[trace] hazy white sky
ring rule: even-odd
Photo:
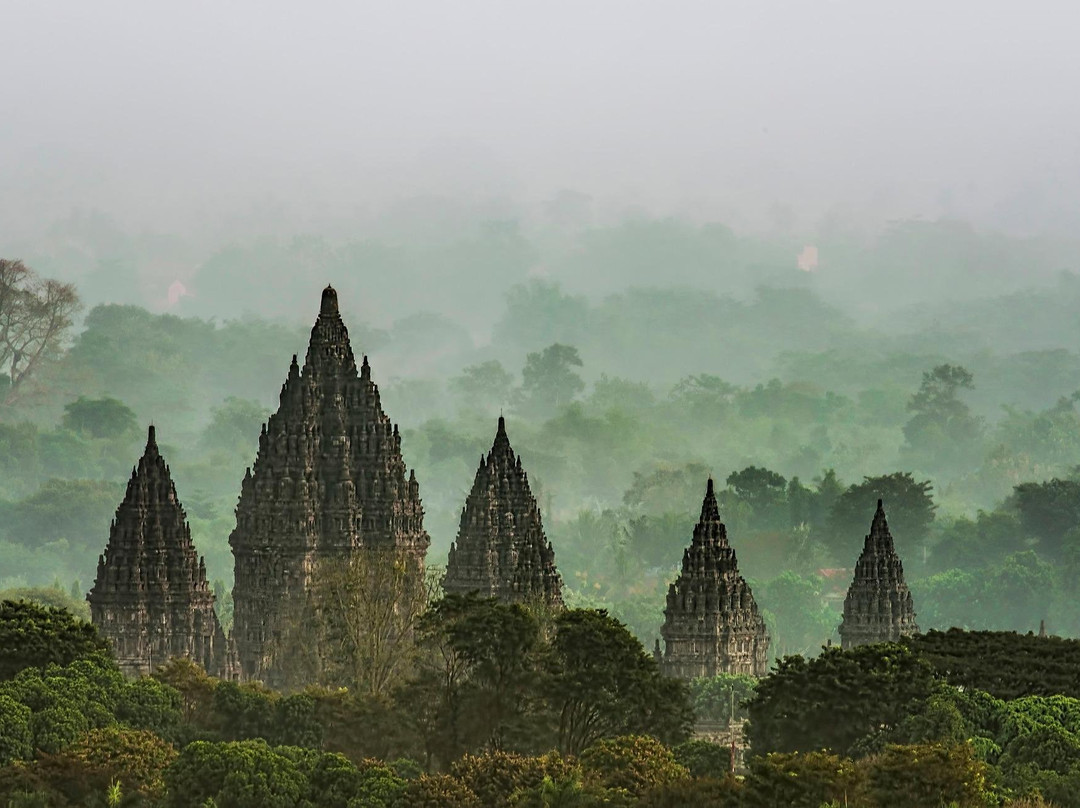
[[[300,223],[370,215],[405,197],[432,193],[468,198],[503,196],[535,204],[568,187],[587,193],[612,211],[635,207],[754,227],[794,218],[810,227],[824,214],[934,217],[948,212],[1023,232],[1080,226],[1079,3],[1041,2],[737,2],[510,2],[149,2],[0,0],[0,213],[15,232],[65,214],[75,207],[105,210],[122,221],[167,228],[178,219],[199,222],[256,204],[279,204]]]

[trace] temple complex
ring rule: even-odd
[[[500,416],[494,443],[486,458],[482,456],[473,484],[462,511],[456,540],[451,546],[443,587],[445,592],[463,594],[474,592],[506,602],[538,602],[553,606],[562,606],[561,579],[554,562],[554,552],[544,533],[539,507],[530,489],[527,475],[511,447],[506,431],[504,418]]]
[[[313,327],[303,369],[294,356],[280,394],[280,405],[262,429],[256,460],[243,479],[234,528],[229,540],[234,556],[234,634],[243,677],[274,680],[273,646],[299,609],[318,562],[369,549],[396,551],[415,561],[419,572],[430,540],[423,527],[423,511],[415,474],[407,474],[398,429],[383,411],[366,356],[358,370],[333,287],[323,290],[320,313]]]
[[[184,657],[201,664],[210,674],[227,679],[235,673],[227,642],[214,610],[214,597],[207,583],[204,563],[192,544],[189,526],[168,468],[156,445],[155,428],[151,425],[144,454],[134,468],[123,499],[112,522],[107,547],[99,559],[95,583],[88,596],[93,624],[112,645],[121,669],[130,676],[145,675],[173,657]]]
[[[728,541],[725,525],[721,522],[712,478],[708,482],[699,522],[694,529],[690,548],[685,549],[680,576],[669,586],[665,611],[665,621],[661,631],[665,646],[663,654],[658,654],[661,669],[669,675],[684,679],[713,676],[724,673],[764,676],[768,669],[769,636],[748,584],[739,573],[735,553]]]
[[[839,630],[843,649],[876,643],[896,641],[901,638],[918,632],[911,593],[904,579],[902,563],[896,552],[882,503],[879,498],[869,534],[865,538],[864,547],[856,565],[853,581],[845,599],[842,622]]]

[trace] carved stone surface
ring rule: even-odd
[[[725,525],[721,522],[713,482],[710,477],[698,524],[694,529],[691,545],[685,550],[680,575],[669,587],[665,611],[665,622],[661,630],[666,650],[660,658],[661,669],[669,675],[685,679],[714,676],[721,673],[765,675],[768,669],[769,636],[748,584],[739,573],[735,553],[727,538]]]
[[[464,594],[475,591],[486,597],[494,597],[506,602],[531,601],[561,607],[561,578],[555,566],[553,549],[545,535],[537,502],[531,492],[526,473],[512,449],[505,428],[504,418],[500,416],[494,443],[486,458],[482,457],[472,488],[465,501],[456,540],[451,546],[443,587],[446,592]]]
[[[323,290],[320,313],[312,330],[303,370],[294,357],[280,393],[280,406],[263,427],[256,461],[244,477],[230,541],[234,557],[234,639],[244,677],[274,679],[266,655],[305,594],[318,561],[366,548],[400,551],[415,559],[420,569],[430,540],[423,527],[423,511],[415,474],[406,474],[399,432],[382,409],[366,356],[358,371],[333,287]]]
[[[144,675],[173,657],[186,657],[200,664],[212,675],[227,678],[234,673],[229,647],[214,610],[214,597],[207,583],[204,563],[192,544],[189,527],[168,468],[156,445],[155,428],[151,425],[144,454],[134,468],[123,499],[112,522],[107,547],[99,559],[95,584],[87,596],[93,623],[112,644],[120,666],[127,675]]]
[[[904,580],[902,563],[896,552],[881,499],[879,499],[869,534],[865,538],[864,547],[856,565],[853,581],[845,598],[843,620],[839,628],[843,649],[869,644],[893,641],[918,632],[911,593]]]

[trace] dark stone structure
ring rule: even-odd
[[[842,622],[839,631],[844,649],[881,642],[891,642],[918,632],[911,593],[904,580],[902,563],[896,552],[882,502],[879,498],[869,534],[865,538],[864,547],[856,565],[853,581],[845,599]]]
[[[762,677],[768,670],[769,635],[746,580],[739,573],[735,553],[728,541],[725,525],[721,522],[713,482],[710,477],[702,507],[700,519],[694,530],[690,547],[684,551],[681,574],[669,587],[665,611],[665,622],[661,631],[666,649],[660,658],[661,669],[669,675],[685,679],[714,676],[721,673],[747,674]]]
[[[367,549],[399,551],[415,561],[420,572],[430,540],[423,527],[423,511],[415,474],[406,475],[399,432],[382,409],[367,359],[357,368],[334,288],[323,290],[320,313],[312,329],[303,370],[294,356],[280,394],[280,406],[263,427],[256,461],[245,475],[236,512],[236,526],[229,539],[234,557],[234,639],[244,677],[274,680],[272,649],[290,619],[298,613],[318,561]]]
[[[443,588],[448,593],[478,592],[484,597],[494,597],[506,602],[531,601],[561,607],[561,579],[554,563],[554,552],[544,533],[539,507],[531,492],[527,476],[508,439],[504,418],[500,416],[494,443],[486,458],[482,457],[472,488],[466,499],[456,540],[451,546]]]
[[[155,429],[151,425],[144,454],[133,471],[125,495],[112,522],[107,548],[99,559],[95,584],[87,596],[93,623],[112,644],[120,666],[127,675],[144,675],[173,657],[186,657],[200,664],[212,675],[227,678],[234,673],[228,645],[214,610],[214,597],[207,583],[204,563],[192,544],[189,527],[168,468],[157,447]]]

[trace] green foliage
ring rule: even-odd
[[[856,554],[862,543],[860,539],[868,533],[874,512],[874,505],[877,499],[883,499],[891,532],[901,555],[910,555],[925,542],[936,508],[931,495],[932,485],[929,481],[916,481],[910,472],[898,472],[876,477],[865,477],[862,483],[852,485],[837,498],[830,513],[829,524],[833,535],[830,546],[837,557],[845,559]]]
[[[1011,632],[967,631],[952,629],[948,631],[932,631],[904,640],[905,644],[947,681],[954,686],[984,691],[1000,699],[1016,699],[1031,695],[1080,697],[1080,640],[1036,636]]]
[[[631,802],[631,798],[624,792],[607,789],[594,783],[583,781],[579,773],[575,773],[559,779],[546,777],[536,786],[520,790],[513,795],[510,804],[515,808],[626,808]]]
[[[460,397],[463,405],[471,411],[490,412],[508,403],[514,378],[498,360],[490,360],[464,368],[461,374],[450,381],[450,389]]]
[[[17,701],[9,695],[0,693],[0,766],[5,766],[17,760],[24,760],[30,757],[32,750],[31,709]]]
[[[692,739],[676,746],[672,750],[677,762],[685,767],[693,778],[710,778],[718,780],[724,779],[731,771],[731,751],[728,746],[701,739]]]
[[[63,753],[68,765],[80,765],[99,782],[121,782],[126,792],[134,792],[156,798],[163,795],[165,771],[178,755],[175,748],[150,731],[116,727],[92,730]]]
[[[929,805],[940,804],[954,805],[958,808],[982,808],[994,804],[987,786],[985,764],[977,760],[970,745],[963,743],[955,745],[933,744],[887,747],[882,753],[867,760],[865,766],[868,793],[877,805],[893,808],[924,808]]]
[[[748,702],[749,722],[747,736],[754,754],[761,755],[773,752],[808,752],[824,749],[847,755],[869,736],[888,732],[904,720],[911,706],[927,699],[935,688],[932,666],[906,647],[892,644],[861,646],[845,651],[835,647],[824,650],[818,658],[809,661],[799,656],[787,657],[779,661],[774,671],[757,685],[753,698]]]
[[[569,609],[557,615],[548,663],[547,697],[558,718],[559,749],[573,755],[602,738],[628,734],[651,734],[667,742],[685,740],[692,717],[687,690],[683,683],[660,675],[654,660],[620,622],[601,611]]]
[[[183,698],[179,691],[153,678],[144,677],[125,683],[118,696],[115,711],[117,719],[128,726],[152,731],[167,740],[174,741],[179,737],[182,716]]]
[[[987,626],[997,629],[1029,630],[1037,626],[1043,615],[1052,615],[1061,608],[1059,604],[1063,594],[1059,585],[1059,571],[1031,550],[1008,556],[988,569],[972,572],[953,570],[913,582],[912,589],[917,602],[926,605],[921,609],[920,618],[924,628],[974,628]]]
[[[133,437],[137,430],[136,413],[121,401],[108,397],[97,399],[91,399],[80,395],[77,400],[64,406],[63,426],[72,431],[100,439],[116,439]]]
[[[1044,483],[1024,483],[1015,487],[1013,498],[1023,529],[1027,534],[1038,538],[1040,550],[1052,558],[1061,559],[1065,549],[1063,542],[1065,535],[1080,523],[1080,481],[1056,478]]]
[[[861,773],[851,760],[824,752],[808,752],[788,754],[772,753],[751,758],[741,803],[742,808],[774,808],[781,805],[790,808],[814,808],[833,803],[844,804],[849,796],[858,792],[862,778]]]
[[[468,750],[487,745],[517,749],[533,749],[544,742],[542,710],[538,695],[541,675],[539,650],[540,628],[536,617],[521,604],[506,604],[472,595],[450,595],[435,603],[421,621],[420,630],[426,654],[420,674],[402,688],[398,701],[426,708],[412,712],[429,754],[448,762]]]
[[[838,620],[835,610],[827,604],[824,598],[824,581],[816,575],[802,575],[789,570],[772,579],[754,585],[755,601],[767,610],[772,619],[767,619],[774,656],[784,656],[793,654],[810,655],[815,654],[835,632]]]
[[[787,482],[783,476],[767,469],[750,466],[740,471],[734,472],[727,477],[726,483],[738,499],[747,505],[757,524],[765,528],[774,529],[782,526],[788,521],[788,512],[786,506]]]
[[[11,505],[7,510],[3,532],[10,540],[29,546],[59,542],[79,553],[99,553],[103,545],[103,537],[107,537],[109,524],[122,495],[120,487],[113,483],[102,481],[49,479],[32,495]]]
[[[211,407],[211,420],[203,432],[201,440],[204,446],[211,451],[225,450],[232,454],[252,455],[252,447],[257,445],[260,430],[270,414],[267,409],[255,401],[228,396],[220,406]]]
[[[735,716],[745,716],[744,703],[751,697],[758,681],[756,677],[743,674],[720,674],[714,677],[697,678],[690,682],[690,697],[697,722],[728,724],[732,717],[732,706],[735,711]]]
[[[568,404],[585,389],[585,383],[573,368],[584,366],[577,349],[572,346],[555,343],[538,352],[528,354],[522,371],[521,406],[530,413],[549,415]]]
[[[271,736],[274,730],[275,705],[276,697],[273,692],[256,684],[221,681],[214,689],[211,708],[217,726],[223,738],[229,740],[240,740]]]
[[[275,703],[272,738],[279,744],[283,745],[312,748],[321,748],[325,729],[316,718],[316,702],[312,695],[307,693],[298,693],[283,697]]]
[[[517,793],[539,788],[545,780],[559,781],[572,775],[575,768],[570,761],[553,753],[538,757],[529,757],[498,751],[488,751],[478,756],[466,755],[454,762],[450,768],[450,774],[470,789],[477,797],[485,808],[506,808],[514,803],[512,799]]]
[[[164,804],[167,808],[199,808],[208,800],[227,808],[294,808],[305,792],[306,778],[293,758],[272,747],[262,740],[219,743],[196,741],[186,746],[165,773],[166,797]]]
[[[13,678],[20,670],[32,667],[42,667],[50,663],[65,664],[82,657],[108,654],[108,646],[90,623],[75,618],[67,611],[24,601],[18,602],[0,600],[0,681]]]
[[[485,808],[475,794],[465,785],[449,775],[424,775],[408,783],[400,802],[400,808],[473,808]]]
[[[48,607],[65,610],[80,620],[89,622],[90,618],[89,606],[85,599],[80,587],[76,587],[76,580],[70,593],[55,585],[47,587],[16,587],[0,591],[0,601],[25,601]]]
[[[975,464],[983,425],[980,419],[972,415],[968,406],[957,396],[960,390],[974,389],[974,378],[971,372],[960,366],[942,364],[923,374],[922,384],[907,405],[912,417],[903,427],[909,453],[916,464],[923,468],[929,465],[956,471]]]
[[[695,775],[694,779],[683,779],[654,787],[645,792],[637,804],[638,808],[687,808],[691,806],[707,806],[711,808],[742,808],[743,783],[735,778],[730,776],[720,779],[701,778]]]
[[[689,777],[689,771],[677,761],[671,750],[656,739],[639,735],[631,735],[601,740],[590,746],[581,753],[580,763],[585,777],[594,780],[607,789],[624,791],[636,798],[649,789]]]

